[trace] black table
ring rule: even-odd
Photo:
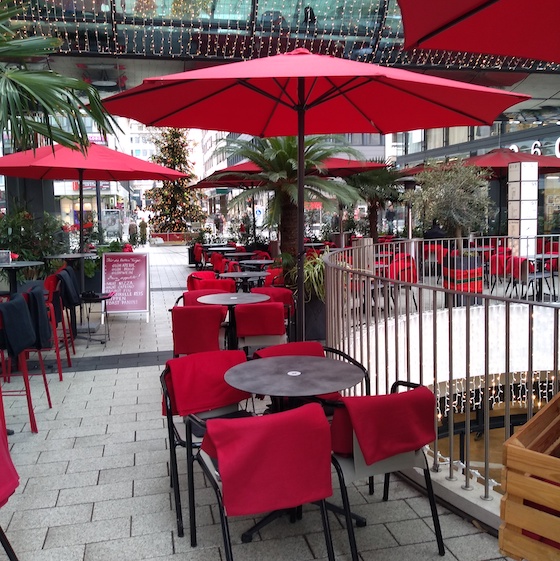
[[[203,304],[218,305],[227,306],[229,311],[228,345],[228,349],[233,350],[238,348],[234,309],[237,304],[246,304],[263,302],[270,299],[269,295],[248,293],[219,293],[217,294],[212,294],[199,297],[197,301]]]
[[[252,259],[250,260],[243,260],[239,261],[240,266],[244,269],[264,269],[268,265],[272,265],[275,261],[271,259]]]
[[[222,246],[220,247],[213,247],[206,249],[207,253],[230,253],[235,252],[237,251],[235,247],[229,246]]]
[[[8,276],[9,285],[9,289],[10,295],[17,293],[17,272],[19,269],[31,267],[37,267],[45,264],[41,261],[14,261],[9,263],[0,263],[0,268],[6,271]]]
[[[355,386],[362,381],[364,374],[360,368],[344,361],[323,357],[299,356],[285,356],[257,359],[240,364],[229,369],[225,375],[225,381],[234,388],[260,395],[268,395],[274,398],[285,398],[308,397],[335,392]],[[246,543],[252,540],[253,535],[286,511],[274,511],[266,516],[242,534],[242,542]],[[339,514],[344,514],[343,508],[327,502],[328,509]],[[351,514],[359,526],[366,526],[366,520],[361,516]],[[301,516],[299,506],[295,513],[291,512],[291,522]]]
[[[304,356],[281,356],[254,360],[243,363],[229,369],[225,375],[226,382],[233,387],[247,392],[274,397],[308,397],[340,391],[355,386],[361,382],[364,376],[363,371],[356,366],[347,362],[326,357]]]
[[[262,284],[261,280],[271,274],[265,271],[237,271],[235,272],[230,272],[218,274],[220,278],[231,278],[240,284],[241,288],[244,293],[248,293],[250,288],[250,282],[257,282],[257,284]]]
[[[227,258],[236,260],[245,259],[255,255],[257,254],[254,252],[246,252],[234,251],[236,252],[228,253]]]

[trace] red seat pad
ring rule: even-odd
[[[234,310],[236,323],[237,337],[247,337],[263,335],[284,335],[286,331],[284,320],[284,305],[278,302],[265,302],[254,304],[240,304],[236,306]]]
[[[234,388],[225,382],[224,377],[227,370],[236,365],[246,361],[246,357],[244,351],[229,351],[224,350],[198,353],[169,360],[166,364],[171,374],[171,383],[168,387],[174,414],[185,416],[190,414],[203,412],[237,403],[249,398],[251,394]]]
[[[188,354],[200,352],[220,350],[220,330],[224,317],[222,306],[202,305],[194,306],[174,306],[171,311],[172,315],[173,350],[175,355]]]
[[[409,391],[381,396],[361,396],[341,398],[348,413],[350,423],[336,410],[330,427],[333,440],[333,451],[347,454],[352,442],[352,432],[349,428],[353,428],[367,465],[371,464],[398,454],[417,450],[435,439],[435,427],[434,423],[435,401],[434,395],[427,387],[419,387]]]
[[[1,405],[2,397],[0,392],[0,508],[4,505],[15,491],[19,484],[19,476],[12,462],[8,446],[3,410]]]
[[[255,514],[292,507],[323,499],[332,495],[332,484],[330,460],[330,442],[329,425],[322,409],[318,404],[309,404],[284,412],[257,417],[207,420],[207,431],[201,447],[209,454],[216,450],[220,475],[223,487],[223,497],[225,509],[228,515],[235,516]]]

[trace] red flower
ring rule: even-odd
[[[14,261],[18,259],[19,258],[19,254],[12,252],[10,253],[12,261]]]
[[[87,222],[83,224],[83,228],[86,229],[92,229],[93,227],[93,222]]]
[[[127,243],[123,245],[123,252],[133,252],[133,248],[131,244]]]

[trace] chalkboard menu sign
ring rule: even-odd
[[[103,256],[103,267],[102,288],[103,292],[114,292],[112,298],[106,302],[106,309],[108,313],[132,312],[149,312],[150,295],[149,290],[149,269],[148,254],[129,252],[118,253],[106,252]]]

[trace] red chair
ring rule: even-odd
[[[270,297],[270,301],[275,302],[281,302],[284,306],[284,315],[287,326],[288,335],[292,334],[292,326],[295,315],[295,305],[293,292],[289,289],[284,287],[266,286],[261,287],[255,287],[251,289],[252,293],[266,294]]]
[[[210,260],[213,272],[217,274],[225,272],[224,271],[225,262],[226,258],[223,254],[217,252],[213,252],[210,258]]]
[[[195,268],[198,270],[202,269],[207,266],[208,260],[208,256],[201,243],[196,242],[194,245],[193,251],[195,263]]]
[[[489,273],[491,284],[491,288],[490,292],[492,293],[498,281],[502,283],[506,273],[506,267],[509,257],[506,252],[497,252],[491,256],[489,262]]]
[[[27,357],[28,351],[33,351],[37,339],[27,304],[21,294],[15,294],[9,302],[0,303],[0,328],[3,333],[6,346],[9,355],[7,372],[3,372],[5,379],[10,380],[11,360],[16,356],[23,380],[23,389],[14,390],[4,388],[3,393],[7,395],[26,396],[31,429],[34,434],[38,432],[33,405],[27,365]],[[46,374],[42,363],[42,376],[49,407],[52,407]]]
[[[180,537],[184,535],[176,451],[179,446],[186,449],[187,461],[187,474],[189,498],[189,510],[191,526],[191,546],[196,546],[194,503],[193,447],[198,446],[205,431],[205,419],[222,416],[249,416],[252,414],[239,408],[239,403],[250,398],[250,394],[235,389],[227,384],[224,379],[225,372],[230,368],[246,361],[246,355],[241,351],[215,351],[198,353],[170,360],[160,377],[163,393],[163,412],[167,419],[170,456],[170,476],[174,494],[178,533]],[[186,426],[186,436],[182,437],[179,429],[175,424],[173,417],[178,415],[191,420]]]
[[[60,293],[61,289],[60,286],[61,282],[57,275],[53,274],[48,276],[42,284],[46,294],[45,298],[51,324],[53,327],[53,331],[58,342],[62,341],[65,348],[68,367],[72,366],[70,351],[70,346],[75,355],[75,349],[74,340],[70,323],[70,316],[64,309]],[[59,334],[59,326],[63,330]]]
[[[270,267],[265,270],[269,273],[264,279],[264,286],[273,286],[284,287],[285,285],[284,280],[283,271],[282,267]]]
[[[197,287],[198,290],[216,289],[225,291],[226,292],[235,293],[237,290],[236,284],[234,279],[228,279],[224,279],[202,280],[198,282]]]
[[[397,253],[387,267],[386,267],[384,276],[388,279],[403,282],[414,284],[418,283],[418,276],[415,259],[411,255],[403,253]],[[390,283],[391,297],[395,305],[395,288],[400,290],[401,286],[399,284],[396,288],[394,283]],[[411,293],[416,310],[418,310],[418,306],[416,300],[415,295],[411,287],[405,287],[407,292]]]
[[[199,281],[204,280],[216,280],[216,274],[212,271],[198,271],[188,275],[186,283],[187,287],[187,290],[191,291],[192,290],[197,290],[199,287]]]
[[[354,481],[385,473],[383,501],[388,501],[389,473],[417,467],[423,470],[439,554],[443,556],[445,551],[432,485],[428,460],[423,450],[424,446],[435,440],[435,423],[436,402],[434,395],[428,388],[405,382],[398,382],[393,385],[390,395],[342,397],[341,406],[336,409],[331,425],[333,453],[333,462],[339,479],[344,511],[348,513],[350,509],[345,485]],[[353,561],[358,561],[353,525],[347,515],[347,528]],[[414,388],[402,393],[396,393],[399,386]]]
[[[181,355],[188,355],[199,352],[216,351],[221,349],[220,341],[225,339],[225,333],[222,328],[222,324],[224,317],[222,306],[202,305],[195,306],[174,306],[171,311],[172,316],[173,354],[175,358]]]
[[[234,309],[237,338],[239,347],[247,348],[254,346],[262,347],[265,346],[276,345],[287,342],[286,326],[284,320],[284,305],[279,302],[263,302],[254,304],[239,304]]]
[[[1,390],[0,388],[0,483],[0,508],[4,506],[15,491],[19,484],[19,477],[11,458],[6,434],[6,428],[3,410]],[[0,526],[0,542],[6,554],[9,561],[19,561],[9,541],[2,528]]]
[[[329,561],[335,560],[325,498],[332,496],[329,425],[319,404],[308,404],[302,407],[272,415],[241,419],[223,419],[209,420],[201,450],[195,457],[217,495],[226,559],[233,561],[233,557],[228,520],[230,516],[246,516],[272,511],[275,518],[284,510],[310,503],[319,503]]]

